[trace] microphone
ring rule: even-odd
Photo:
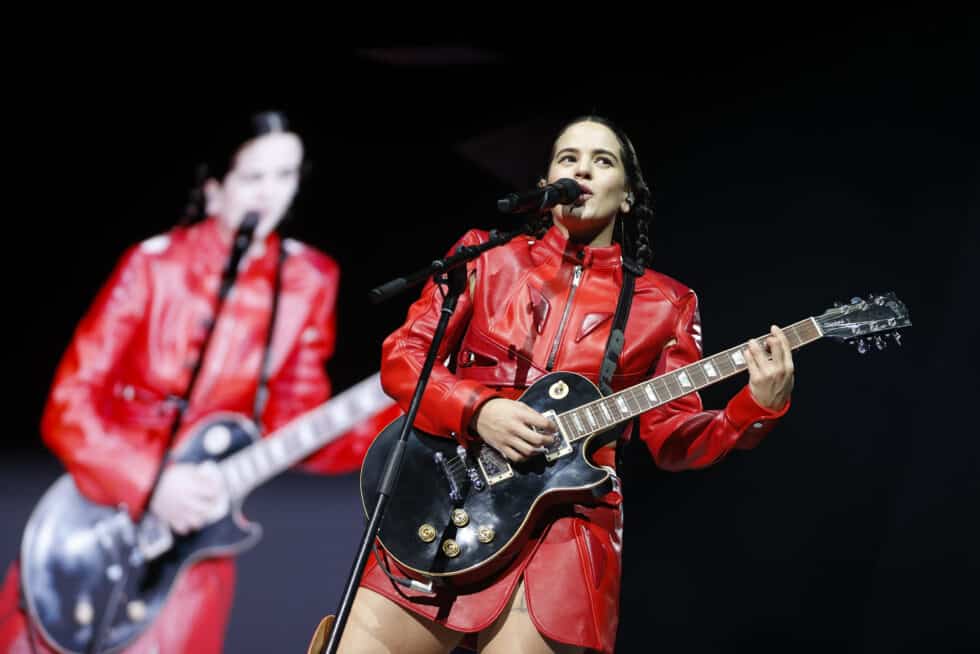
[[[532,211],[543,211],[559,204],[569,204],[575,201],[582,193],[582,189],[573,179],[563,178],[552,184],[539,188],[521,193],[512,193],[498,200],[497,207],[500,212],[511,214]]]
[[[260,217],[259,211],[249,211],[244,215],[243,219],[238,228],[235,239],[235,245],[236,249],[240,248],[243,252],[248,246],[252,238]]]
[[[221,285],[219,291],[219,298],[223,300],[227,295],[237,275],[239,265],[252,240],[260,216],[259,212],[251,211],[246,213],[235,235],[232,246],[232,250],[229,259],[222,275]]]

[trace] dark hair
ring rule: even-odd
[[[617,221],[614,237],[621,245],[624,255],[647,267],[651,267],[653,254],[649,233],[655,214],[653,193],[645,179],[634,146],[626,133],[606,117],[593,114],[576,117],[565,123],[558,131],[552,142],[552,151],[549,155],[549,162],[553,155],[554,144],[567,129],[576,124],[586,122],[598,123],[610,129],[616,137],[621,149],[627,188],[632,195],[629,213],[620,215]],[[550,213],[533,219],[532,228],[538,232],[542,232],[550,225]]]
[[[291,132],[289,119],[284,112],[269,110],[245,115],[221,122],[210,132],[194,170],[194,177],[187,204],[181,222],[185,224],[196,222],[205,218],[205,207],[204,184],[209,178],[223,181],[230,170],[237,154],[245,144],[254,139],[267,134]]]

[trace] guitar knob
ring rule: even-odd
[[[426,523],[419,527],[417,533],[420,540],[426,543],[434,541],[437,535],[434,527],[430,524]]]
[[[469,522],[469,517],[467,513],[464,509],[458,508],[453,510],[451,517],[453,524],[458,527],[462,527],[466,526]]]
[[[441,548],[443,553],[450,558],[456,558],[460,553],[460,548],[456,541],[452,539],[446,539],[442,544]]]
[[[91,602],[86,598],[77,600],[74,611],[74,618],[79,625],[85,626],[90,625],[94,617],[94,608]]]
[[[132,622],[139,622],[145,619],[147,612],[145,603],[140,600],[132,600],[127,605],[127,614]]]
[[[478,528],[477,537],[480,542],[485,544],[489,543],[493,540],[495,536],[495,532],[493,528],[487,525],[483,525]]]

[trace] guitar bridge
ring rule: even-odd
[[[462,487],[464,479],[457,474],[459,470],[463,465],[457,457],[448,458],[440,452],[436,452],[433,457],[433,460],[444,476],[449,486],[449,497],[454,502],[462,502],[465,492]]]

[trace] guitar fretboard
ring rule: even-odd
[[[745,344],[729,349],[574,409],[558,415],[559,425],[569,440],[573,442],[603,431],[652,409],[711,385],[747,369],[748,365],[744,354]],[[793,350],[820,339],[823,335],[814,318],[809,318],[782,329]],[[767,335],[754,339],[763,346]]]
[[[379,375],[375,374],[334,397],[322,405],[296,418],[270,435],[224,459],[219,464],[232,496],[237,499],[245,496],[253,489],[277,475],[346,432],[362,421],[372,416],[393,402],[381,389]]]

